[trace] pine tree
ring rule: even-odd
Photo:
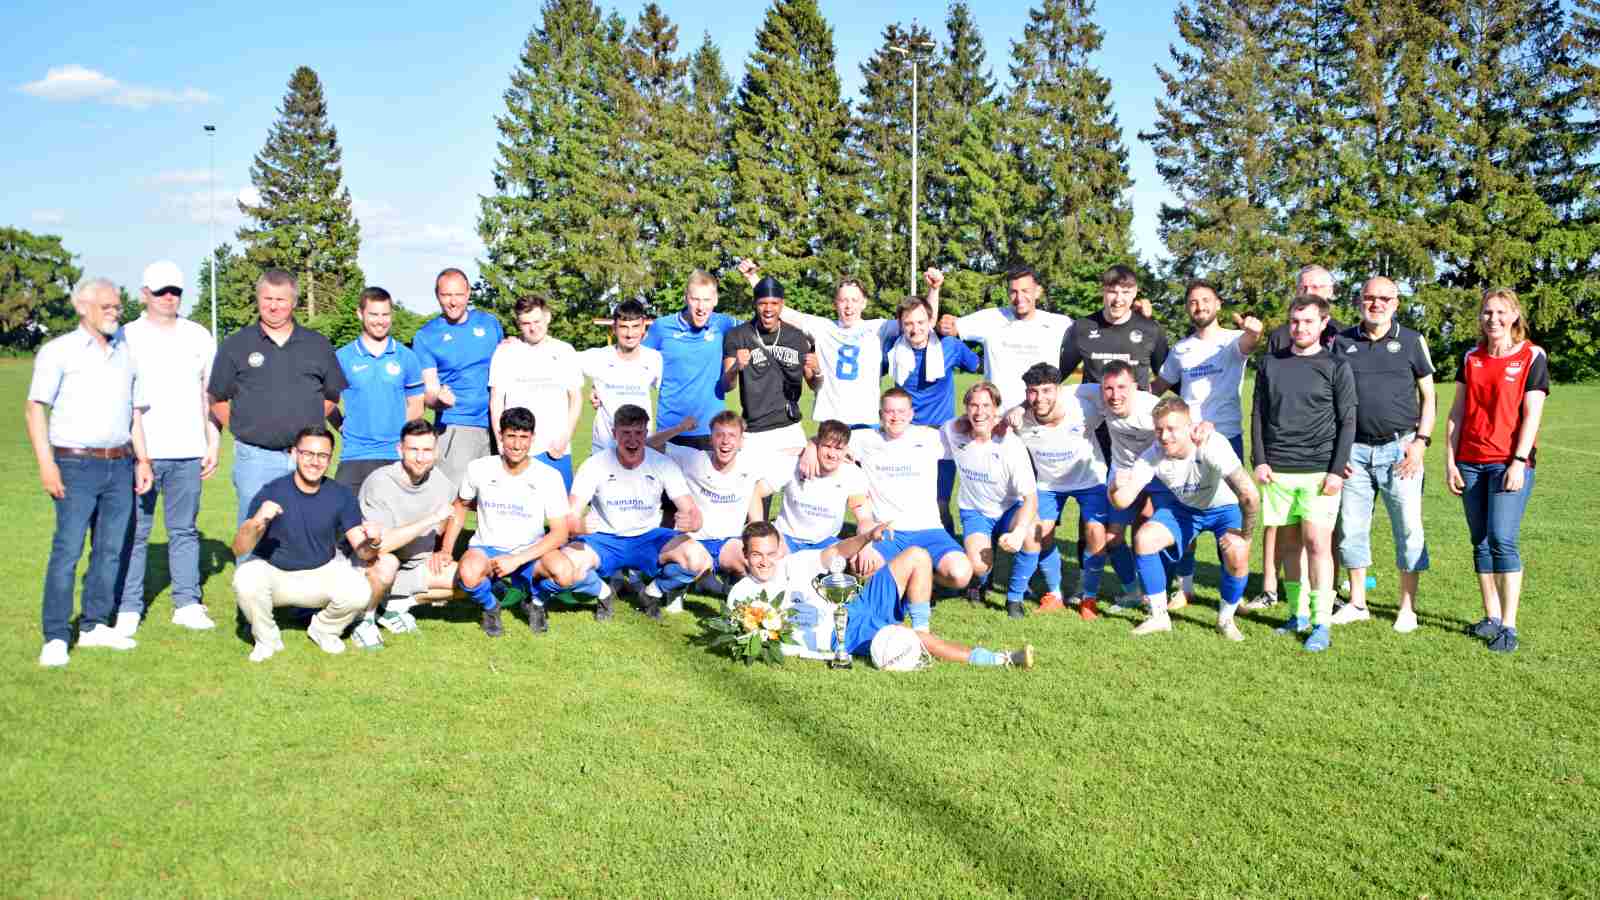
[[[1100,48],[1105,33],[1092,22],[1093,0],[1046,0],[1031,11],[1021,41],[1013,41],[1011,72],[1014,85],[1007,104],[1008,145],[1020,172],[1016,239],[1007,250],[1036,267],[1059,304],[1075,309],[1093,305],[1099,293],[1098,275],[1106,264],[1132,260],[1131,207],[1126,195],[1132,189],[1120,128],[1110,102],[1110,82],[1089,65],[1089,57]]]
[[[248,260],[259,269],[280,268],[296,274],[300,281],[299,295],[310,317],[315,315],[318,296],[333,298],[351,285],[360,286],[364,280],[358,265],[359,225],[352,213],[349,190],[342,186],[341,152],[335,128],[331,125],[321,83],[313,69],[301,66],[294,71],[276,121],[251,169],[251,179],[261,198],[260,206],[240,206],[240,210],[253,221],[237,231]]]
[[[825,23],[814,0],[776,0],[766,14],[737,95],[732,124],[731,158],[733,162],[732,248],[737,255],[754,257],[798,299],[796,287],[808,288],[812,296],[793,305],[817,307],[807,311],[827,312],[827,303],[813,298],[830,296],[834,280],[860,260],[866,235],[858,210],[861,204],[860,172],[848,149],[852,125],[849,105],[841,97],[831,28]]]
[[[689,268],[717,271],[735,260],[735,251],[726,246],[731,218],[732,194],[732,162],[729,150],[733,88],[723,65],[721,53],[707,32],[689,61],[688,113],[690,128],[684,142],[694,153],[699,164],[684,190],[689,217],[684,226],[684,242],[691,252],[678,264],[681,269],[663,273],[658,278],[657,296],[665,292],[675,303],[681,296]]]
[[[630,179],[636,142],[631,130],[636,100],[622,64],[626,25],[618,16],[605,17],[590,0],[545,0],[540,24],[530,32],[505,94],[506,111],[496,119],[501,138],[494,173],[495,193],[482,198],[478,228],[488,255],[481,268],[488,293],[506,312],[518,296],[538,293],[558,300],[563,306],[552,331],[564,339],[591,344],[600,336],[589,320],[607,310],[605,297],[640,291],[647,283],[647,267],[640,248],[635,185]]]

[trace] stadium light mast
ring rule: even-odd
[[[914,19],[910,33],[902,36],[900,40],[890,44],[890,48],[910,60],[913,69],[912,90],[913,95],[910,220],[910,293],[918,294],[918,232],[919,92],[918,78],[921,55],[935,48],[936,44],[932,40],[916,38],[917,25]]]
[[[207,136],[210,150],[208,173],[208,241],[210,245],[208,252],[210,258],[208,268],[210,273],[211,327],[214,344],[219,340],[218,329],[216,276],[217,260],[215,253],[215,147],[216,125],[207,124],[202,127]]]

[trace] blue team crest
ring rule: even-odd
[[[702,339],[705,342],[709,342],[714,339],[714,335],[708,330],[703,336]]]
[[[398,376],[401,372],[401,368],[397,363],[391,362],[386,365],[385,369],[388,374],[392,376]]]
[[[449,342],[453,340],[453,335],[447,333],[442,336],[442,341]]]
[[[486,335],[486,330],[482,327],[476,327],[472,330],[475,337],[482,337]]]

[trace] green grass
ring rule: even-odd
[[[906,677],[793,662],[781,669],[735,667],[694,645],[691,616],[656,625],[628,608],[604,627],[583,611],[554,612],[549,636],[534,640],[519,623],[497,642],[482,638],[470,608],[423,611],[421,634],[391,637],[383,652],[328,657],[287,629],[288,652],[255,667],[230,627],[193,635],[168,623],[169,594],[157,596],[135,652],[81,651],[62,672],[37,668],[39,593],[53,520],[18,421],[1,462],[9,545],[0,576],[13,590],[0,615],[0,893],[18,896],[140,895],[709,896],[1591,896],[1600,891],[1600,657],[1590,592],[1600,580],[1595,538],[1600,388],[1559,387],[1550,399],[1537,488],[1523,534],[1529,572],[1520,652],[1501,658],[1460,632],[1480,613],[1459,503],[1443,493],[1440,448],[1430,453],[1427,520],[1434,569],[1422,579],[1422,630],[1402,637],[1388,629],[1394,572],[1378,565],[1377,621],[1336,629],[1332,652],[1313,657],[1269,633],[1276,616],[1244,621],[1247,642],[1234,646],[1213,635],[1215,553],[1202,547],[1201,604],[1178,613],[1175,634],[1134,642],[1127,621],[1042,617],[1012,623],[1002,612],[943,603],[933,617],[941,635],[991,646],[1034,642],[1042,662],[1034,673],[981,671],[949,664]],[[232,489],[224,473],[205,485],[206,601],[220,622],[230,623]],[[25,361],[0,361],[0,397],[20,408],[30,369]],[[165,536],[153,537],[152,583],[165,585]],[[1386,522],[1379,513],[1374,558],[1392,560]]]

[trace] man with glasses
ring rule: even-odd
[[[202,481],[215,473],[221,436],[210,415],[205,392],[217,347],[212,336],[202,325],[179,316],[185,278],[175,263],[163,260],[148,265],[143,273],[141,295],[145,314],[123,328],[149,406],[142,419],[154,478],[152,489],[135,500],[133,539],[128,547],[115,630],[126,637],[133,637],[146,611],[145,579],[149,541],[159,497],[165,497],[164,521],[168,539],[167,558],[172,590],[172,623],[191,630],[207,630],[216,627],[201,599],[200,545],[197,521]]]
[[[1341,495],[1340,559],[1349,572],[1350,600],[1331,617],[1334,624],[1347,624],[1371,618],[1366,605],[1366,573],[1371,564],[1370,535],[1375,496],[1382,495],[1390,521],[1400,578],[1399,608],[1392,628],[1406,634],[1418,627],[1414,605],[1420,572],[1429,567],[1421,509],[1425,457],[1435,422],[1436,408],[1431,357],[1424,336],[1395,322],[1398,292],[1395,282],[1382,276],[1369,279],[1361,290],[1361,322],[1341,332],[1333,350],[1354,372],[1357,398],[1356,433]]]

